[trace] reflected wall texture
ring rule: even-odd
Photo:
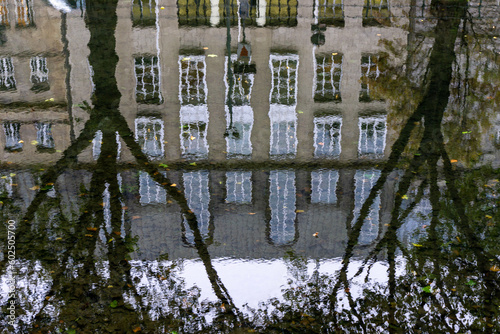
[[[0,320],[4,332],[233,333],[237,332],[288,333],[370,332],[374,333],[497,332],[500,305],[498,249],[499,194],[499,79],[498,4],[492,1],[470,2],[460,0],[408,1],[314,1],[305,4],[292,1],[93,1],[57,4],[3,0],[0,4],[0,205],[1,225],[0,304],[4,313],[13,301],[16,305],[16,320]],[[7,220],[16,220],[15,261],[9,262]],[[15,291],[11,296],[7,280],[13,274]]]

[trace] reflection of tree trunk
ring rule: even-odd
[[[353,227],[349,237],[338,282],[333,291],[331,298],[334,306],[336,302],[336,293],[343,283],[354,248],[357,244],[364,221],[368,215],[374,200],[386,181],[388,176],[394,169],[403,151],[407,144],[412,130],[417,122],[424,118],[424,134],[419,151],[420,155],[416,156],[406,174],[396,196],[391,225],[388,230],[391,238],[396,238],[397,224],[403,196],[407,191],[414,172],[426,161],[431,165],[435,164],[441,155],[440,145],[442,145],[441,123],[450,93],[449,88],[452,77],[452,65],[455,59],[454,47],[460,23],[465,14],[467,2],[463,0],[455,1],[444,1],[433,1],[433,7],[440,9],[437,13],[439,19],[435,29],[435,42],[428,65],[430,72],[429,83],[423,98],[415,111],[409,118],[399,136],[393,145],[388,161],[379,178],[362,207],[358,218]],[[390,253],[395,252],[394,243],[390,243]]]
[[[406,77],[411,80],[411,74],[412,76],[411,70],[413,69],[414,53],[416,49],[416,34],[415,30],[416,18],[416,0],[411,0],[410,2],[409,21],[407,41],[407,48],[406,71]]]

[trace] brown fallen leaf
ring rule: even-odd
[[[86,229],[89,231],[97,231],[97,228],[95,227],[87,227]]]

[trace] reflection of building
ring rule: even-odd
[[[382,38],[404,38],[403,30],[391,27],[368,26],[358,19],[367,11],[368,5],[360,0],[346,8],[341,0],[316,1],[313,7],[299,7],[296,1],[277,1],[225,2],[216,0],[200,2],[171,0],[160,7],[155,0],[139,0],[118,8],[117,52],[120,59],[116,73],[118,85],[122,94],[120,110],[136,133],[136,139],[148,157],[162,161],[246,158],[259,161],[271,159],[317,158],[347,160],[383,157],[386,151],[371,155],[359,152],[355,142],[360,138],[357,113],[367,111],[385,114],[385,104],[377,101],[360,104],[355,95],[359,93],[359,80],[366,71],[363,60],[382,51],[377,41]],[[52,135],[54,153],[64,150],[73,131],[76,137],[88,118],[84,101],[90,102],[94,89],[93,70],[87,59],[89,34],[79,11],[69,13],[64,20],[46,20],[60,14],[46,5],[33,6],[27,1],[24,21],[28,25],[36,19],[36,28],[52,26],[46,30],[32,29],[31,37],[47,42],[44,31],[64,31],[68,36],[51,35],[51,43],[33,42],[27,49],[34,55],[20,64],[13,51],[2,56],[0,98],[5,102],[23,100],[27,95],[26,103],[50,101],[61,106],[68,97],[72,106],[59,107],[62,112],[54,119],[34,120],[46,124]],[[225,29],[227,15],[233,31],[241,40],[241,20],[245,21],[247,43],[252,46],[252,61],[257,71],[234,70],[240,61],[232,54],[233,87],[228,86]],[[19,125],[19,141],[25,142],[22,152],[6,159],[23,161],[22,156],[32,151],[30,142],[37,139],[35,126],[28,133],[25,121],[10,115],[4,120]],[[335,41],[328,39],[325,46],[315,47],[311,58],[310,30],[305,28],[313,22],[326,25],[326,36],[335,36]],[[387,1],[369,2],[369,16],[387,6]],[[19,48],[14,42],[20,37],[8,30],[5,47]],[[14,144],[11,138],[9,144],[0,143],[5,154]],[[6,8],[4,22],[8,25],[13,12]],[[161,8],[177,8],[177,18]],[[82,161],[90,160],[93,154],[89,151],[81,157]],[[61,51],[68,57],[69,68],[59,55]],[[124,151],[121,161],[130,161],[132,157]],[[344,43],[353,36],[358,40],[356,44]],[[230,98],[232,106],[231,111],[226,103]],[[64,89],[69,81],[69,90]]]

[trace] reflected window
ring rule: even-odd
[[[32,0],[15,0],[16,6],[16,26],[19,27],[27,27],[34,26],[34,19],[33,4]]]
[[[51,130],[52,124],[48,123],[40,122],[36,122],[35,125],[37,136],[37,148],[40,149],[53,149],[55,146],[54,141]]]
[[[99,158],[101,151],[101,147],[103,143],[103,134],[101,130],[97,130],[95,134],[95,136],[92,142],[92,149],[93,159],[96,160]],[[121,158],[120,157],[121,147],[121,143],[118,131],[116,131],[117,154],[117,159]]]
[[[5,174],[0,174],[0,197],[3,197],[12,198],[13,194],[13,180],[9,173]]]
[[[48,81],[48,74],[47,61],[45,57],[36,56],[38,57],[32,57],[30,61],[31,74],[30,78],[33,85],[31,89],[36,92],[46,91],[50,89]]]
[[[133,0],[132,9],[132,19],[133,27],[142,27],[155,26],[156,22],[156,4],[155,0]]]
[[[228,157],[235,157],[250,156],[252,152],[251,136],[254,120],[252,107],[250,105],[251,93],[254,80],[254,73],[233,73],[233,82],[231,102],[232,106],[231,110],[226,103],[226,137],[227,153]],[[226,101],[229,102],[229,84],[227,76],[227,56],[226,59],[226,71],[225,75],[226,93]],[[237,55],[232,55],[231,59],[233,65],[237,60]]]
[[[380,170],[357,170],[355,176],[355,203],[353,225],[355,224],[359,216],[361,208],[368,197],[372,188],[373,188],[380,176]],[[359,238],[359,244],[368,244],[375,240],[378,234],[379,228],[379,214],[381,201],[380,198],[380,194],[378,194],[375,199],[369,210],[369,212],[364,221]]]
[[[276,26],[295,27],[297,24],[297,12],[298,0],[267,0],[267,20],[266,25],[271,26]]]
[[[164,148],[163,144],[164,138],[164,122],[160,119],[152,117],[140,117],[135,119],[135,134],[136,140],[139,144],[142,150],[149,158],[154,159],[161,159],[164,155]]]
[[[21,140],[20,131],[20,127],[21,127],[20,123],[14,122],[6,122],[3,124],[5,136],[5,149],[9,151],[18,151],[22,150],[23,146],[23,141]]]
[[[146,104],[158,104],[162,103],[162,98],[160,90],[160,77],[159,60],[157,56],[143,56],[135,58],[136,95],[136,99],[137,103]]]
[[[206,77],[206,69],[205,56],[179,56],[180,79],[179,94],[181,105],[180,114],[181,128],[181,144],[182,154],[184,158],[205,159],[208,157],[208,143],[207,139],[208,113],[208,107],[206,101],[207,92]]]
[[[16,82],[14,76],[14,67],[12,62],[12,58],[0,58],[0,91],[3,90],[12,90],[16,89]]]
[[[178,22],[180,26],[186,25],[187,26],[191,26],[210,25],[211,18],[213,7],[210,0],[177,0],[178,18]]]
[[[358,153],[360,157],[366,156],[371,157],[379,157],[383,156],[385,148],[387,131],[386,122],[386,115],[378,115],[376,116],[370,116],[360,117],[358,122],[359,132]]]
[[[361,87],[359,99],[360,102],[369,102],[375,99],[380,99],[370,91],[370,81],[373,81],[380,77],[382,73],[381,66],[381,57],[378,55],[363,55],[361,59]]]
[[[272,74],[272,84],[270,100],[270,104],[278,104],[291,106],[292,105],[296,105],[297,87],[297,72],[299,63],[299,59],[298,55],[282,55],[272,54],[270,57],[270,67]]]
[[[236,171],[232,172],[226,172],[226,192],[227,190],[226,202],[228,203],[247,204],[252,202],[252,172],[240,171]]]
[[[389,9],[388,0],[365,0],[365,4],[363,8],[363,26],[379,26],[383,25],[386,26],[390,25],[390,13]]]
[[[311,203],[334,204],[337,202],[336,191],[337,183],[339,178],[339,174],[337,170],[319,170],[321,171],[311,172],[311,191],[312,189],[311,198]]]
[[[258,5],[264,1],[260,0],[229,0],[229,12],[226,1],[219,0],[219,16],[222,20],[221,24],[225,26],[227,21],[227,17],[229,16],[231,26],[238,25],[238,21],[241,20],[241,24],[247,26],[256,25],[258,20],[259,9]]]
[[[8,9],[8,7],[7,0],[0,0],[0,26],[5,26],[3,27],[9,26]]]
[[[339,116],[319,116],[314,118],[314,143],[315,151],[314,153],[315,157],[338,157],[341,152],[341,136],[342,118]]]
[[[296,214],[296,203],[295,172],[286,170],[282,170],[280,171],[271,171],[269,179],[270,185],[269,205],[271,210],[271,216],[269,232],[269,237],[273,244],[279,246],[289,244],[296,240],[296,228],[295,224]]]
[[[156,204],[166,204],[166,191],[161,185],[154,181],[148,173],[140,171],[139,174],[139,185],[140,201],[141,205]],[[165,174],[164,172],[161,174]]]
[[[206,64],[204,55],[199,55],[183,56],[179,56],[180,78],[180,95],[181,105],[202,105],[206,104],[207,89],[206,80]]]
[[[194,213],[197,219],[198,227],[203,238],[207,239],[209,236],[210,214],[209,209],[210,196],[209,189],[209,171],[196,171],[194,172],[183,173],[184,190],[188,206]],[[184,220],[184,232],[185,240],[189,245],[194,245],[194,233],[189,226],[187,220]]]
[[[315,87],[313,95],[315,102],[341,102],[341,92],[340,87],[342,75],[342,64],[343,58],[342,54],[336,53],[330,53],[332,54],[322,55],[320,54],[315,56],[315,66],[314,87]]]
[[[297,142],[296,134],[297,118],[295,111],[296,106],[297,88],[297,73],[299,62],[298,55],[280,55],[272,54],[270,57],[270,66],[272,74],[272,84],[270,98],[270,109],[269,114],[271,125],[270,152],[271,156],[282,157],[295,156],[296,152]]]
[[[343,0],[315,0],[314,5],[314,17],[318,19],[318,23],[327,25],[332,26],[340,27],[344,27],[344,19]]]

